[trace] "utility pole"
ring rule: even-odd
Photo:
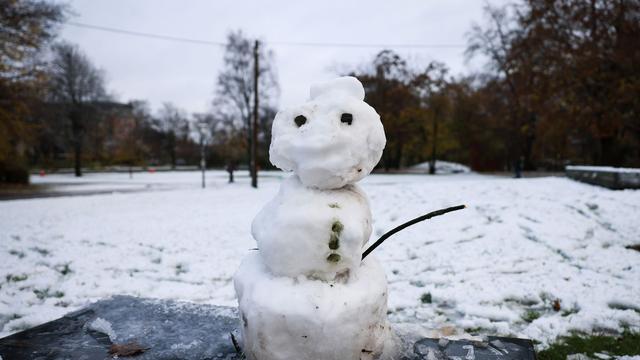
[[[257,139],[258,109],[259,100],[258,89],[259,65],[258,60],[259,62],[258,48],[259,50],[259,41],[255,39],[254,48],[254,95],[253,118],[252,135],[250,168],[251,166],[251,183],[252,187],[256,188],[258,187],[257,180],[257,161],[256,157]]]
[[[202,186],[203,190],[206,187],[205,182],[205,176],[206,164],[205,151],[204,136],[202,133],[200,141],[201,155],[201,161],[202,181]]]

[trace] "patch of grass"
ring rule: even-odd
[[[524,306],[530,306],[535,305],[539,303],[539,301],[533,298],[529,298],[521,297],[523,298],[515,297],[508,297],[504,298],[505,303],[506,302],[512,302],[523,305]]]
[[[9,282],[17,282],[24,281],[28,279],[28,275],[27,274],[23,274],[19,275],[8,274],[7,276],[6,274],[6,281]]]
[[[593,354],[605,352],[611,355],[640,355],[640,333],[635,333],[625,330],[620,336],[596,335],[584,335],[576,334],[566,337],[561,338],[547,349],[538,352],[537,357],[538,360],[565,360],[567,355],[581,353],[585,354],[590,357],[594,358]]]
[[[431,293],[423,293],[420,299],[423,304],[431,304],[432,302],[432,297]]]
[[[54,267],[56,271],[57,271],[62,275],[66,275],[72,272],[71,268],[69,267],[69,263],[63,263],[65,264],[61,264],[57,265]]]
[[[631,310],[640,313],[640,306],[633,304],[626,303],[615,301],[613,301],[608,303],[608,307],[612,309],[623,310]]]
[[[34,247],[29,249],[31,250],[38,253],[43,256],[48,256],[50,254],[49,250],[42,248],[38,247]]]
[[[49,288],[45,288],[47,289],[37,289],[33,290],[34,294],[36,295],[38,299],[42,300],[46,298],[60,298],[64,297],[64,292],[58,291],[53,292],[51,293]]]
[[[534,321],[540,317],[541,315],[538,311],[532,310],[528,310],[523,314],[522,319],[527,322],[530,323]]]
[[[188,266],[185,264],[180,263],[176,265],[175,266],[175,271],[176,275],[178,275],[183,274],[188,272]]]
[[[25,257],[25,253],[21,251],[15,250],[11,250],[10,249],[9,254],[16,256],[21,259]]]
[[[34,294],[36,295],[38,299],[42,300],[47,297],[49,288],[43,290],[37,289],[33,290]]]
[[[478,334],[487,330],[481,327],[473,327],[471,328],[465,328],[464,331],[469,334]]]
[[[577,307],[573,307],[568,309],[562,310],[561,315],[561,316],[566,317],[570,315],[575,314],[579,312],[579,310]]]

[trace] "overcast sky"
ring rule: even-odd
[[[467,33],[473,22],[483,22],[483,0],[364,1],[331,0],[315,1],[224,1],[186,0],[182,1],[136,0],[73,0],[69,2],[74,13],[68,21],[148,33],[223,42],[231,29],[243,29],[248,36],[261,38],[274,51],[281,92],[279,106],[291,105],[304,101],[308,95],[309,84],[335,77],[335,67],[357,66],[370,61],[380,49],[373,48],[301,47],[273,44],[268,42],[346,43],[365,44],[432,44],[465,45]],[[78,44],[97,66],[105,70],[109,89],[120,101],[147,99],[155,110],[164,102],[173,102],[190,113],[208,111],[213,95],[216,76],[222,65],[223,48],[219,47],[137,37],[65,25],[61,32],[61,38]],[[455,74],[467,73],[479,64],[464,64],[464,48],[415,48],[396,50],[417,66],[435,60],[445,62]]]

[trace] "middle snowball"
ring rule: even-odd
[[[349,275],[349,271],[355,271],[359,266],[363,249],[371,234],[371,212],[365,193],[356,185],[348,185],[342,188],[333,190],[322,190],[305,187],[295,174],[282,182],[278,195],[261,210],[252,223],[252,234],[257,243],[265,265],[274,275],[294,277],[301,275],[322,280],[335,280],[337,275]]]

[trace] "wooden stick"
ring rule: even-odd
[[[457,206],[451,207],[434,211],[418,217],[400,225],[389,231],[383,235],[373,244],[369,248],[365,250],[362,256],[362,260],[380,245],[388,238],[398,232],[408,227],[425,220],[451,212],[463,209],[467,206],[465,205],[459,205]]]

